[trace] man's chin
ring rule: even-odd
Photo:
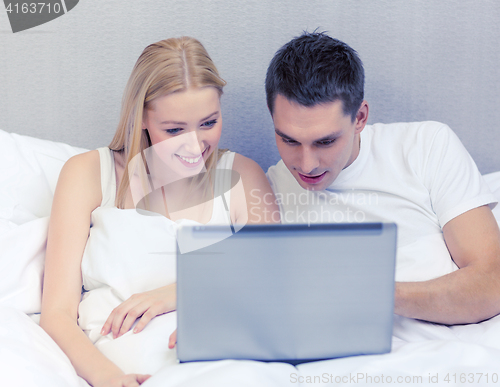
[[[321,185],[322,186],[317,185],[311,186],[313,185],[304,184],[300,184],[302,188],[307,190],[310,191],[319,191],[323,190],[329,186],[325,186]]]

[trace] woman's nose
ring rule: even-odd
[[[189,153],[189,155],[193,156],[197,156],[201,154],[203,150],[202,147],[202,141],[199,137],[196,132],[192,131],[194,132],[185,133],[184,146],[185,151]]]

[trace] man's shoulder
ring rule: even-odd
[[[288,169],[282,159],[278,163],[270,167],[266,173],[269,182],[274,192],[289,192],[294,191],[301,188],[292,174]]]
[[[293,177],[288,169],[284,163],[282,159],[280,159],[280,161],[276,164],[269,167],[266,173],[266,175],[272,187],[282,180],[284,179],[288,179],[288,177]]]
[[[454,135],[453,131],[446,124],[435,121],[424,121],[420,122],[402,122],[385,124],[377,123],[366,127],[367,133],[370,137],[372,151],[378,148],[383,148],[384,152],[390,151],[392,145],[396,149],[405,150],[409,150],[417,148],[428,149],[434,142],[439,141],[446,142],[449,137]]]
[[[376,123],[372,125],[367,125],[366,128],[372,131],[374,135],[381,136],[387,136],[406,137],[412,134],[424,136],[431,136],[441,131],[452,131],[447,124],[435,121],[423,121],[419,122],[400,122],[384,124],[386,123]]]
[[[280,161],[274,165],[270,166],[267,171],[266,174],[269,178],[269,176],[274,176],[277,174],[281,173],[284,169],[288,170],[285,165],[282,159],[280,159]]]

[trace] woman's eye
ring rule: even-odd
[[[204,122],[201,126],[205,128],[210,128],[214,126],[217,122],[217,120],[215,119],[212,120]]]
[[[183,130],[180,128],[174,128],[172,129],[166,129],[165,131],[170,134],[176,134]]]

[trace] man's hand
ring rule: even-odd
[[[130,330],[135,321],[140,317],[140,319],[132,332],[139,334],[150,320],[159,315],[173,311],[176,307],[176,284],[172,284],[161,288],[146,292],[132,295],[131,297],[113,310],[103,326],[101,331],[101,335],[107,335],[111,330],[113,333],[113,338],[119,337]]]

